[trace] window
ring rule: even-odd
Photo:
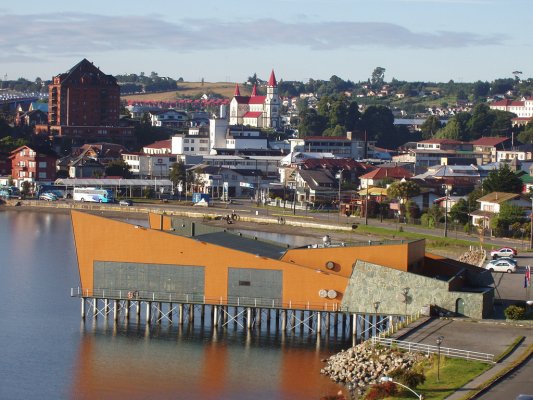
[[[36,166],[36,162],[34,161],[29,161],[29,163],[28,163],[30,168],[35,168]]]
[[[39,172],[39,174],[38,174],[40,179],[46,179],[47,177],[47,176],[46,172]]]
[[[45,162],[41,161],[40,163],[39,161],[39,168],[46,168],[47,166],[47,162]]]
[[[249,281],[239,281],[239,286],[251,286],[251,282]]]

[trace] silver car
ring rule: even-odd
[[[487,269],[492,272],[504,272],[511,273],[516,272],[517,266],[516,264],[508,260],[502,259],[496,259],[498,260],[493,260],[487,263],[484,268]]]

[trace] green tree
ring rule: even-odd
[[[361,118],[361,129],[367,132],[368,138],[370,140],[376,140],[380,146],[388,147],[391,139],[393,139],[396,132],[394,125],[394,117],[390,108],[380,105],[376,106],[368,106]]]
[[[468,120],[467,124],[471,139],[475,139],[479,138],[483,136],[489,136],[492,130],[492,126],[496,117],[491,111],[488,105],[484,103],[480,103],[473,108],[472,117]]]
[[[504,165],[497,170],[491,171],[486,179],[483,180],[482,186],[485,193],[498,192],[517,193],[521,193],[523,184],[519,177],[512,171],[508,165]]]
[[[315,109],[309,108],[300,113],[300,122],[298,128],[299,136],[302,137],[313,135],[321,136],[327,127],[327,120],[325,116],[319,115]]]
[[[169,174],[169,178],[172,182],[174,187],[177,187],[180,182],[182,182],[182,183],[185,188],[187,173],[186,175],[186,170],[184,162],[181,159],[177,162],[172,164]]]
[[[449,213],[449,216],[452,221],[456,221],[463,225],[469,221],[469,209],[468,202],[464,199],[460,199],[457,203],[452,206]]]
[[[533,117],[527,124],[524,130],[517,135],[517,139],[521,142],[525,144],[528,143],[533,143]]]
[[[406,204],[407,200],[420,194],[420,189],[419,185],[415,182],[411,181],[397,181],[390,185],[387,191],[387,196],[392,199],[399,199]]]
[[[516,205],[511,204],[507,203],[502,203],[500,206],[500,212],[492,217],[490,221],[490,225],[494,235],[499,237],[506,236],[513,236],[510,231],[510,226],[516,223],[521,223],[524,219],[524,213],[522,208]]]
[[[442,128],[442,124],[440,121],[439,117],[431,114],[421,126],[420,128],[422,132],[422,136],[425,140],[426,139],[432,138],[437,131]]]
[[[371,78],[371,84],[374,89],[378,89],[382,87],[384,83],[384,77],[386,69],[382,67],[377,67],[373,70]]]
[[[485,97],[489,94],[490,89],[490,85],[489,82],[483,82],[478,80],[478,81],[474,83],[472,91],[472,93],[475,101],[476,100],[480,98]]]
[[[107,164],[105,170],[105,176],[119,176],[125,178],[129,178],[133,175],[130,170],[130,166],[121,158],[121,159],[114,160]]]

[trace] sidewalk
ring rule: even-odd
[[[533,336],[526,336],[523,342],[509,355],[502,361],[494,365],[493,367],[477,377],[463,387],[459,389],[453,394],[447,397],[446,400],[460,400],[469,392],[477,389],[491,381],[500,373],[520,358],[531,344],[533,344]]]
[[[446,398],[448,400],[461,400],[471,391],[476,390],[492,381],[495,377],[523,356],[533,342],[533,327],[529,322],[522,324],[509,324],[502,320],[488,320],[478,321],[459,319],[422,318],[395,333],[391,338],[404,340],[417,343],[434,344],[436,336],[443,336],[446,346],[454,348],[493,354],[497,357],[508,349],[518,336],[526,337],[516,349],[500,362],[494,364],[491,368],[462,387],[457,389],[456,392]]]

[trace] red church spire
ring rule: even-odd
[[[236,84],[235,89],[234,96],[241,96],[239,86],[240,85]]]
[[[251,96],[257,96],[256,84],[254,84],[253,87]]]
[[[268,86],[272,87],[276,87],[277,85],[277,83],[275,75],[273,68],[268,82]]]

